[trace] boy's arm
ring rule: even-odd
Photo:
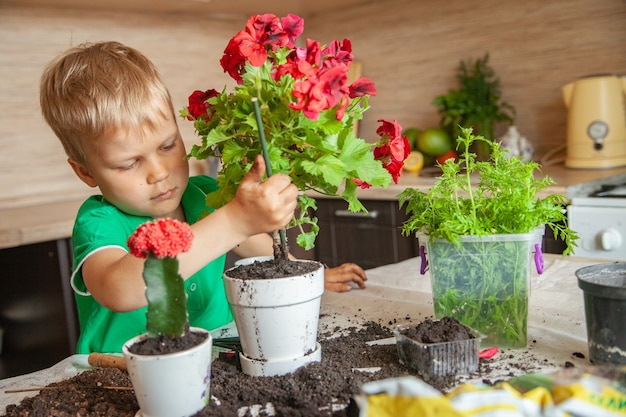
[[[264,181],[265,164],[263,158],[259,156],[248,174],[244,177],[233,200],[221,208],[191,226],[194,236],[190,250],[179,255],[179,272],[185,280],[210,262],[253,236],[258,235],[282,228],[289,222],[295,210],[298,191],[296,186],[292,184],[288,176],[281,174],[277,174]],[[113,311],[131,311],[146,305],[145,292],[145,284],[142,276],[144,260],[137,258],[121,249],[115,248],[107,248],[94,253],[86,259],[82,267],[83,279],[88,290],[99,303]],[[269,249],[271,255],[271,242]]]

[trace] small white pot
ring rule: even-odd
[[[317,337],[321,297],[324,291],[324,266],[320,263],[318,268],[313,272],[298,276],[273,279],[238,279],[228,276],[229,270],[225,271],[224,276],[226,295],[233,312],[243,352],[240,356],[242,371],[248,375],[259,376],[271,376],[289,374],[308,363],[321,361],[321,347],[317,341]]]
[[[188,350],[162,355],[138,355],[130,352],[128,348],[134,344],[146,338],[148,334],[143,334],[132,339],[125,343],[122,349],[123,354],[140,409],[136,416],[147,417],[182,417],[194,415],[208,404],[210,397],[210,380],[212,353],[212,338],[210,333],[204,329],[192,327],[190,331],[207,333],[208,337],[204,342]]]

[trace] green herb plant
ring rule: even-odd
[[[556,193],[538,199],[537,194],[555,182],[551,178],[534,176],[540,165],[534,161],[524,162],[519,158],[511,156],[497,143],[480,136],[474,136],[472,128],[461,128],[461,135],[457,138],[460,157],[457,161],[449,159],[441,167],[443,173],[427,193],[408,187],[398,196],[401,207],[405,205],[408,218],[401,228],[404,235],[416,234],[426,240],[432,284],[435,313],[438,318],[448,315],[487,335],[486,343],[509,347],[522,347],[526,345],[526,334],[529,287],[529,263],[534,241],[543,235],[543,227],[547,226],[566,243],[565,255],[572,252],[578,235],[566,225],[565,206],[568,202],[567,198]],[[490,150],[490,161],[479,161],[469,148],[477,141],[488,143]]]
[[[460,134],[460,127],[472,127],[476,133],[481,135],[490,141],[495,141],[495,123],[500,122],[514,123],[515,110],[513,106],[506,102],[501,100],[500,81],[493,69],[489,64],[489,55],[485,53],[484,57],[474,60],[461,61],[458,68],[456,77],[461,87],[457,89],[450,89],[447,94],[436,97],[433,101],[434,105],[438,107],[441,116],[440,125],[445,130],[454,138]],[[476,151],[480,160],[487,160],[489,148],[488,144],[481,142],[476,142]]]

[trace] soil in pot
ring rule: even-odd
[[[258,261],[245,265],[241,265],[228,271],[228,275],[232,278],[241,279],[267,279],[289,277],[307,274],[313,272],[319,268],[320,264],[316,262],[296,261],[291,260],[283,261],[278,261],[274,260]]]
[[[409,368],[414,371],[427,382],[436,382],[438,379],[457,375],[470,374],[478,369],[480,344],[479,334],[452,317],[446,316],[439,320],[426,320],[415,326],[398,326],[395,331],[399,360]]]
[[[466,340],[474,338],[469,328],[458,321],[457,319],[448,316],[438,320],[428,319],[419,323],[417,326],[409,326],[401,332],[409,338],[422,343],[436,343],[456,341]]]
[[[155,337],[146,338],[128,347],[129,351],[135,354],[142,355],[158,355],[172,353],[187,350],[198,345],[207,339],[208,335],[207,333],[192,332],[189,329],[189,325],[186,326],[185,334],[181,337],[174,338],[164,335],[162,335]]]

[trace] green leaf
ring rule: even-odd
[[[341,196],[344,200],[348,202],[348,210],[352,212],[360,212],[367,213],[367,210],[360,201],[357,196],[357,186],[355,182],[351,180],[347,180],[345,186],[344,191]]]
[[[316,231],[304,232],[299,234],[296,239],[297,244],[302,247],[306,250],[311,250],[314,246],[315,241],[317,233],[317,229]]]
[[[146,314],[148,334],[152,337],[163,335],[171,337],[179,337],[183,335],[188,318],[187,313],[187,298],[184,288],[184,282],[178,273],[178,259],[167,257],[160,259],[150,252],[145,262],[143,277],[147,287],[146,296],[149,306]]]
[[[326,182],[334,186],[338,186],[343,183],[345,176],[345,166],[341,160],[331,155],[325,155],[314,161],[303,161],[302,166],[305,171],[315,176],[322,176]]]

